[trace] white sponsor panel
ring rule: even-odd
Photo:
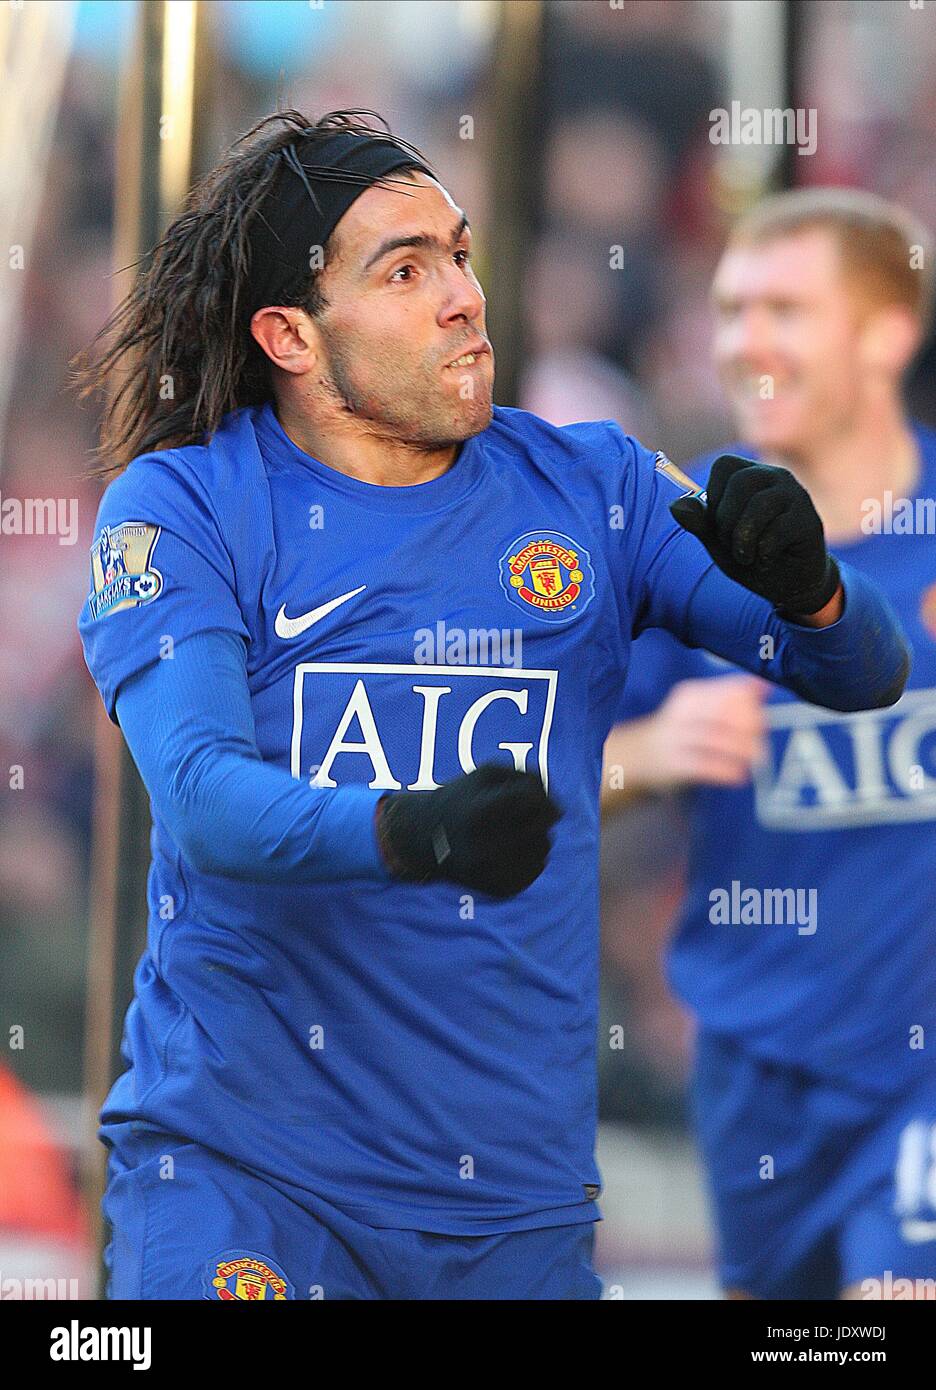
[[[518,770],[537,771],[548,790],[548,746],[556,699],[558,671],[446,665],[312,662],[296,665],[290,771],[300,780],[314,768],[313,786],[338,786],[335,763],[347,755],[364,760],[366,785],[386,790],[430,790],[441,784],[435,776],[439,766],[470,772],[482,761],[511,759]],[[453,746],[442,749],[443,729],[447,729]],[[400,700],[408,702],[407,718],[401,718]]]
[[[754,774],[755,812],[764,827],[798,832],[936,819],[936,689],[909,691],[891,708],[844,715],[801,702],[767,705],[767,717],[771,732],[769,758]]]

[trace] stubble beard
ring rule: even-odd
[[[441,398],[441,391],[433,400],[432,381],[427,381],[424,386],[408,381],[400,383],[395,402],[387,398],[389,393],[376,394],[362,389],[355,379],[349,355],[334,335],[325,332],[330,368],[322,384],[344,413],[360,421],[373,431],[429,451],[443,449],[459,444],[486,428],[492,417],[490,401],[485,391],[486,410],[474,412],[475,402],[458,400],[450,404]],[[470,407],[463,412],[458,410],[458,405]]]

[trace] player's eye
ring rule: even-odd
[[[453,256],[465,258],[459,263],[462,267],[467,266],[471,259],[471,251],[467,248],[461,248],[455,252]]]
[[[390,278],[391,282],[395,281],[398,283],[409,283],[410,277],[404,280],[396,280],[396,277],[400,275],[404,272],[411,272],[415,271],[415,266],[410,263],[408,263],[399,267],[391,274]]]

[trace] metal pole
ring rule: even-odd
[[[489,296],[488,325],[497,358],[496,397],[498,404],[516,406],[526,343],[525,291],[530,250],[539,224],[542,190],[543,73],[546,9],[541,0],[500,0],[489,112],[487,158],[491,181],[491,208],[490,239],[493,252],[487,277]]]
[[[807,27],[810,21],[803,0],[784,0],[782,16],[782,46],[781,53],[783,89],[780,104],[782,109],[796,109],[802,97],[802,66],[807,36]],[[800,162],[795,144],[789,143],[782,147],[781,156],[775,167],[774,186],[778,191],[796,187]]]
[[[0,159],[0,237],[5,273],[0,279],[0,405],[0,440],[4,433],[14,379],[21,322],[21,304],[45,179],[46,169],[70,53],[77,6],[70,0],[51,0],[43,5],[0,5]],[[0,452],[0,473],[5,460]]]

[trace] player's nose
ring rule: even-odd
[[[447,283],[448,294],[440,311],[440,324],[449,325],[461,319],[468,321],[483,332],[482,320],[486,304],[485,296],[477,284],[472,284],[458,268],[453,266],[453,271]]]

